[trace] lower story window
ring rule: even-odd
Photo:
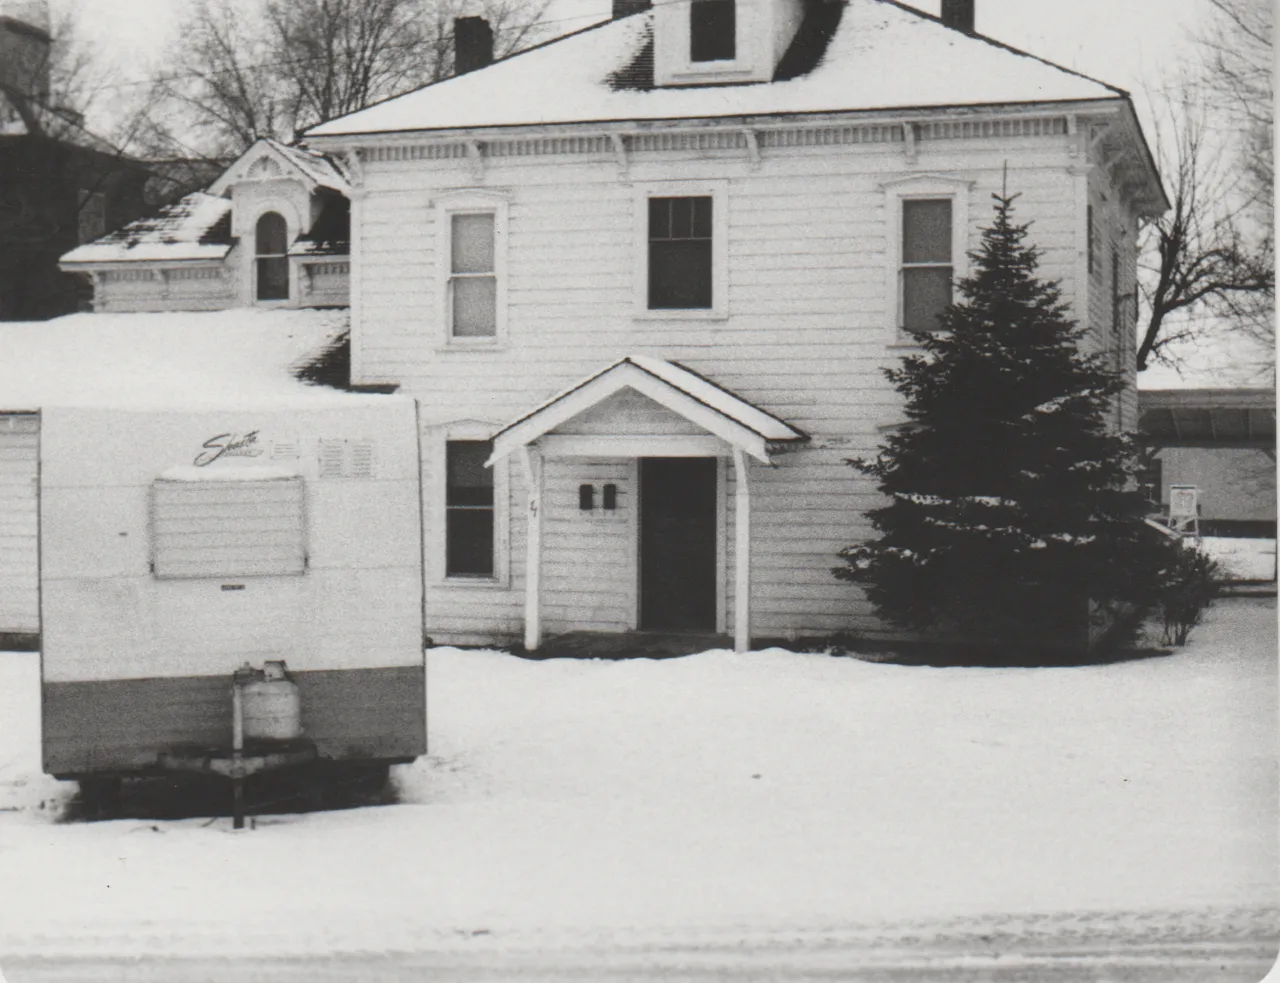
[[[494,573],[494,490],[493,471],[484,465],[494,449],[491,441],[458,440],[446,442],[446,575],[460,577],[492,577]]]

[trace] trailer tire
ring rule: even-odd
[[[111,819],[119,816],[121,803],[122,779],[118,777],[97,777],[79,779],[79,799],[86,818],[93,819]]]

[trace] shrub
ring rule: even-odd
[[[1163,571],[1158,596],[1158,611],[1162,629],[1162,644],[1181,646],[1185,645],[1193,629],[1201,622],[1204,612],[1211,604],[1216,594],[1216,585],[1221,576],[1221,567],[1199,548],[1184,546],[1175,552],[1172,560]]]

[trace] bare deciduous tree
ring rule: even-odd
[[[195,0],[159,85],[164,101],[176,108],[167,124],[159,122],[156,130],[212,156],[235,156],[262,135],[289,141],[309,126],[450,75],[453,63],[452,19],[464,11],[486,17],[495,33],[495,53],[500,57],[539,39],[547,30],[538,22],[549,0],[488,0],[480,5],[464,0]]]
[[[1249,335],[1268,353],[1274,348],[1274,296],[1273,15],[1271,0],[1204,0],[1210,18],[1195,39],[1201,59],[1174,85],[1158,120],[1156,142],[1172,204],[1170,212],[1147,228],[1141,282],[1149,313],[1137,353],[1140,370],[1153,359],[1164,359],[1180,339],[1224,329]]]
[[[1270,305],[1274,292],[1274,266],[1270,248],[1248,232],[1258,193],[1245,179],[1222,141],[1210,136],[1204,119],[1205,108],[1186,92],[1156,129],[1162,169],[1171,198],[1171,211],[1147,227],[1139,280],[1149,314],[1137,350],[1137,368],[1143,369],[1169,347],[1199,329],[1197,320],[1175,325],[1177,313],[1203,313],[1240,318],[1248,311]]]

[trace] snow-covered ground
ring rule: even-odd
[[[1201,549],[1221,565],[1228,580],[1245,581],[1274,581],[1276,577],[1276,539],[1251,538],[1204,537],[1200,541]]]
[[[228,820],[57,822],[71,789],[40,775],[38,661],[33,653],[0,654],[0,956],[55,954],[189,955],[388,950],[550,949],[559,946],[792,942],[959,919],[978,925],[1109,912],[1133,925],[1162,912],[1190,912],[1199,925],[1277,922],[1277,667],[1274,599],[1239,598],[1218,602],[1187,648],[1171,655],[1099,667],[1006,670],[897,667],[815,654],[710,652],[670,661],[525,661],[494,652],[435,649],[429,654],[430,757],[396,774],[402,804],[337,812],[262,817],[255,830],[234,833]]]

